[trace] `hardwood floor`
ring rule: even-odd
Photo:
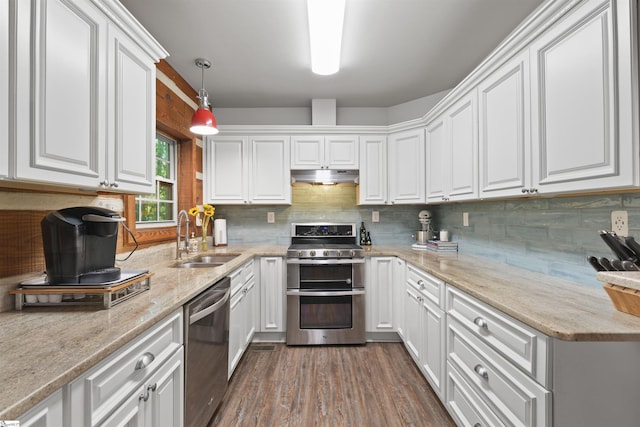
[[[258,350],[266,344],[253,344],[249,347],[230,381],[228,391],[210,426],[431,426],[445,427],[455,425],[401,343],[368,343],[363,346],[317,346],[289,347],[283,344],[268,344],[275,346],[273,350]]]

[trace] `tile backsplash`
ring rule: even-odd
[[[588,286],[601,287],[602,283],[597,280],[593,269],[585,259],[589,255],[611,258],[615,256],[599,237],[598,230],[611,228],[611,210],[627,210],[629,218],[629,234],[640,238],[640,193],[624,193],[594,196],[539,198],[441,205],[434,211],[439,227],[448,229],[452,240],[457,241],[461,252],[491,258],[508,264],[570,280]],[[463,227],[463,212],[469,213],[469,227]]]
[[[297,184],[292,187],[292,206],[263,205],[237,206],[216,206],[215,218],[227,218],[228,244],[246,244],[251,243],[288,245],[290,241],[290,224],[296,222],[356,222],[358,226],[363,220],[368,231],[370,231],[373,244],[410,244],[414,242],[412,235],[418,226],[417,217],[420,206],[356,206],[356,186],[345,184],[329,186],[305,184]],[[371,223],[372,211],[379,211],[380,223]],[[274,212],[276,223],[267,223],[268,212]]]

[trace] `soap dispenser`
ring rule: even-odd
[[[188,250],[189,254],[196,254],[198,251],[199,243],[197,238],[196,240],[195,234],[193,231],[191,234],[191,238],[189,239]]]

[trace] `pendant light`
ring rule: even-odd
[[[196,66],[202,69],[202,83],[201,88],[198,93],[198,99],[200,100],[198,108],[192,117],[190,131],[195,134],[200,135],[214,135],[219,132],[216,119],[209,107],[208,100],[208,94],[204,87],[204,69],[208,69],[212,66],[209,60],[202,58],[197,58],[195,61]]]

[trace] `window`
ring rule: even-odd
[[[138,226],[153,226],[174,224],[177,212],[176,151],[176,141],[169,138],[159,132],[156,136],[155,150],[156,154],[156,171],[155,194],[141,195],[137,195],[135,199],[136,222]]]

